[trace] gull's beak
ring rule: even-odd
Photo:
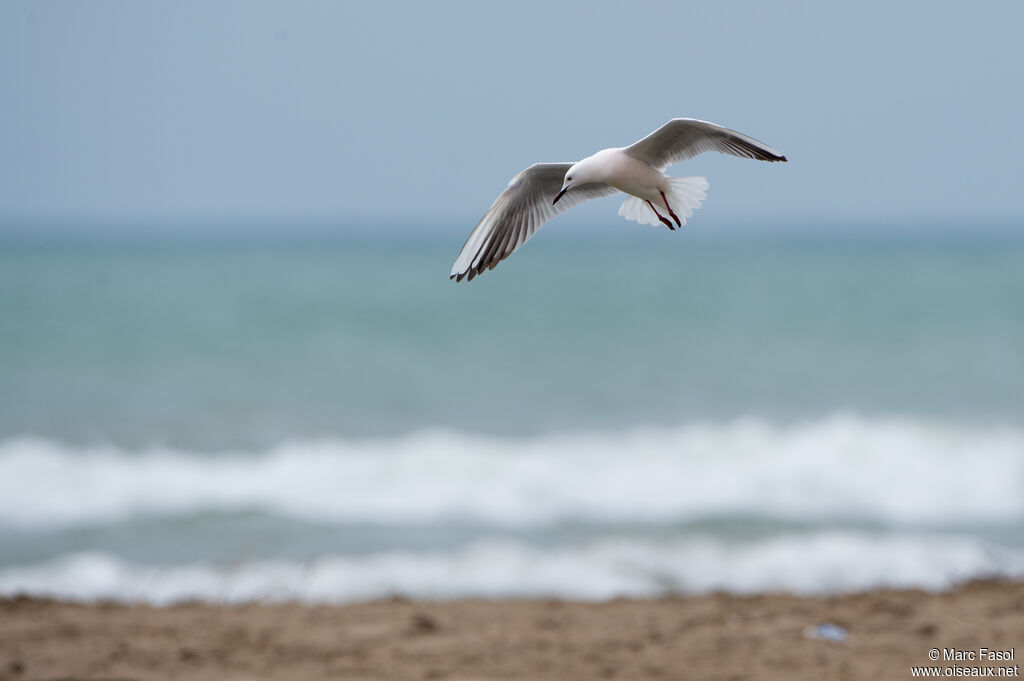
[[[561,190],[554,199],[551,205],[555,205],[564,194],[566,193],[567,189],[568,188],[564,187]]]

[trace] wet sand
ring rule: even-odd
[[[163,608],[106,603],[85,604],[28,598],[0,599],[0,679],[22,681],[30,679],[282,679],[635,679],[909,679],[911,665],[927,665],[930,648],[1015,649],[1016,661],[950,664],[1016,665],[1024,654],[1024,582],[982,581],[937,594],[913,590],[884,590],[834,597],[799,597],[782,594],[749,596],[715,595],[594,603],[530,600],[422,602],[402,599],[340,606],[289,604],[219,605],[193,602]],[[808,626],[832,622],[849,631],[845,643],[806,638]]]

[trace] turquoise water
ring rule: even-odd
[[[295,436],[392,435],[439,426],[477,433],[522,434],[642,424],[674,425],[698,419],[756,415],[779,419],[812,418],[840,411],[1019,423],[1024,415],[1024,250],[1019,246],[843,244],[687,244],[678,240],[661,250],[614,242],[573,252],[566,244],[527,250],[470,286],[447,281],[453,244],[424,244],[414,249],[372,245],[249,249],[239,246],[106,247],[85,249],[9,248],[0,253],[0,376],[0,438],[30,433],[75,443],[166,444],[199,449],[269,445]]]
[[[219,239],[8,239],[0,251],[0,591],[147,599],[289,597],[336,601],[385,595],[554,595],[590,597],[709,589],[835,591],[883,583],[939,586],[980,573],[1024,574],[1024,241],[1016,238],[883,238],[748,237],[601,238],[582,243],[570,234],[535,243],[469,285],[446,278],[461,240]]]

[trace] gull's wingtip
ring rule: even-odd
[[[460,263],[462,259],[461,256],[456,261],[451,270],[448,278],[457,282],[461,282],[472,268]]]
[[[761,152],[764,152],[759,155],[755,155],[754,158],[758,160],[770,162],[789,162],[786,156],[765,145]]]

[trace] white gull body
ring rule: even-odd
[[[642,224],[663,225],[673,229],[684,224],[705,198],[708,184],[703,177],[672,178],[663,174],[665,168],[708,150],[764,161],[787,161],[785,157],[763,143],[740,133],[698,119],[676,118],[629,147],[604,149],[576,163],[536,163],[516,175],[473,230],[453,266],[450,277],[459,281],[470,280],[487,269],[492,269],[528,241],[540,226],[555,216],[580,202],[621,192],[629,195],[620,208],[619,215]]]

